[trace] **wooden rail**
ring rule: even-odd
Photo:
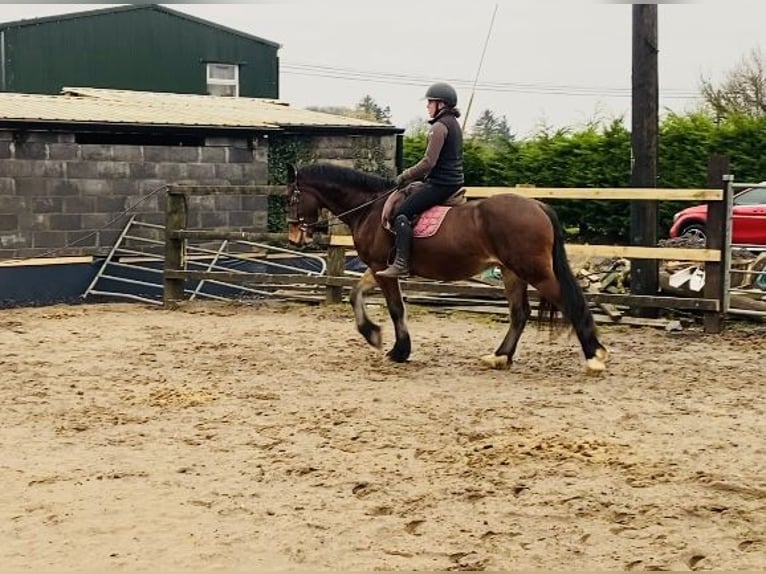
[[[213,185],[198,185],[176,184],[169,187],[169,194],[190,196],[203,195],[244,195],[248,194],[273,196],[285,194],[285,186],[261,185],[229,185],[225,186]]]
[[[719,332],[727,307],[728,283],[722,276],[728,273],[728,254],[730,246],[730,218],[732,187],[731,178],[725,178],[721,189],[586,188],[486,187],[466,187],[466,195],[471,201],[504,193],[513,193],[539,199],[570,199],[676,201],[707,201],[710,230],[707,249],[611,245],[588,245],[566,244],[566,251],[570,256],[609,257],[650,260],[675,260],[704,262],[706,266],[706,286],[703,296],[696,298],[675,297],[660,295],[585,293],[591,302],[640,307],[698,310],[705,312],[705,329],[710,332]],[[346,235],[334,235],[329,240],[327,276],[280,275],[233,272],[187,271],[184,264],[184,245],[187,240],[235,239],[256,241],[267,238],[269,234],[229,231],[188,230],[186,197],[190,195],[217,194],[252,194],[271,195],[284,193],[284,188],[277,186],[169,186],[166,219],[166,243],[164,285],[164,302],[169,305],[183,298],[184,282],[190,280],[209,280],[264,285],[314,285],[326,287],[326,302],[340,302],[344,289],[354,285],[359,278],[344,276],[347,250],[353,248],[353,238]],[[458,295],[503,297],[503,288],[462,283],[445,283],[408,280],[403,282],[403,290]]]
[[[352,288],[359,281],[358,277],[326,275],[319,276],[210,271],[190,271],[170,270],[165,272],[165,278],[184,280],[201,280],[264,286],[283,286],[287,285],[322,286],[332,289]],[[585,294],[592,302],[641,307],[656,307],[716,312],[720,309],[718,301],[699,298],[671,297],[662,297],[600,293]],[[434,294],[505,298],[503,287],[476,285],[461,283],[446,283],[412,280],[401,281],[404,291],[429,293]],[[335,303],[342,301],[339,297],[329,301]]]
[[[609,200],[632,200],[695,201],[699,202],[714,201],[721,201],[723,197],[723,191],[719,189],[675,189],[653,188],[550,188],[528,187],[466,187],[466,197],[470,199],[477,199],[490,197],[497,195],[511,193],[537,199],[586,199]]]
[[[612,245],[596,245],[566,244],[566,251],[571,256],[604,257],[616,257],[642,259],[655,259],[691,261],[718,261],[720,257],[720,250],[685,248],[628,246]],[[345,235],[333,235],[330,240],[330,247],[345,247],[349,248],[354,246],[352,237]]]
[[[723,326],[723,320],[727,307],[728,292],[723,289],[725,282],[721,275],[728,273],[729,231],[730,219],[723,214],[731,213],[731,180],[722,181],[722,189],[591,188],[548,188],[526,187],[503,188],[489,187],[466,187],[466,196],[469,200],[485,198],[504,193],[512,193],[538,199],[570,199],[676,201],[703,201],[708,203],[708,211],[713,220],[719,222],[716,237],[708,238],[709,247],[704,249],[640,246],[567,244],[565,248],[569,257],[613,257],[659,261],[668,260],[703,262],[706,266],[706,287],[702,297],[694,298],[684,298],[661,295],[586,293],[588,300],[595,303],[607,303],[632,307],[665,308],[703,311],[705,315],[705,329],[709,332],[719,332]],[[353,237],[346,235],[335,235],[330,238],[328,252],[335,258],[345,257],[347,249],[353,248]],[[417,282],[403,281],[403,290],[419,290]],[[328,300],[335,302],[340,301],[340,295],[328,296]],[[453,293],[460,293],[464,286],[456,286]]]

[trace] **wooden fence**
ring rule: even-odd
[[[725,177],[721,189],[600,188],[468,187],[465,191],[469,201],[509,192],[540,199],[579,199],[649,201],[689,201],[708,204],[708,224],[707,245],[705,249],[637,246],[567,244],[566,249],[570,257],[616,257],[632,259],[693,261],[705,263],[706,281],[701,297],[679,297],[656,294],[648,295],[596,293],[585,293],[589,301],[638,308],[662,308],[703,311],[705,331],[720,332],[728,306],[729,282],[730,224],[732,182],[730,177]],[[189,240],[263,240],[265,234],[244,232],[187,230],[187,196],[210,194],[268,194],[283,193],[284,188],[265,186],[191,186],[175,185],[168,188],[166,223],[164,286],[163,299],[166,305],[183,299],[185,280],[215,280],[233,283],[285,285],[297,284],[325,286],[327,302],[340,302],[344,288],[353,286],[359,278],[345,276],[346,253],[353,248],[352,237],[345,235],[333,235],[328,244],[327,276],[315,276],[193,271],[184,269],[184,241]],[[500,296],[504,292],[499,287],[407,280],[402,282],[404,291],[416,291],[467,296]]]

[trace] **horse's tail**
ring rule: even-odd
[[[572,271],[568,261],[565,249],[565,242],[563,229],[553,208],[546,204],[540,204],[547,215],[553,228],[554,238],[552,253],[552,261],[554,274],[560,286],[560,296],[563,314],[575,328],[588,326],[592,329],[593,320],[585,296]],[[555,323],[557,309],[553,302],[541,298],[539,308],[538,319],[541,323],[546,322],[552,327]]]

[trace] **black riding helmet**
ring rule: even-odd
[[[439,82],[434,84],[429,87],[424,98],[431,100],[441,100],[450,108],[457,106],[457,93],[453,87],[446,83]]]

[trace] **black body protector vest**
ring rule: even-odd
[[[439,185],[452,186],[462,186],[464,182],[463,169],[463,144],[462,131],[456,117],[446,109],[447,113],[442,114],[429,123],[443,123],[447,128],[448,134],[435,165],[427,176],[426,181]]]

